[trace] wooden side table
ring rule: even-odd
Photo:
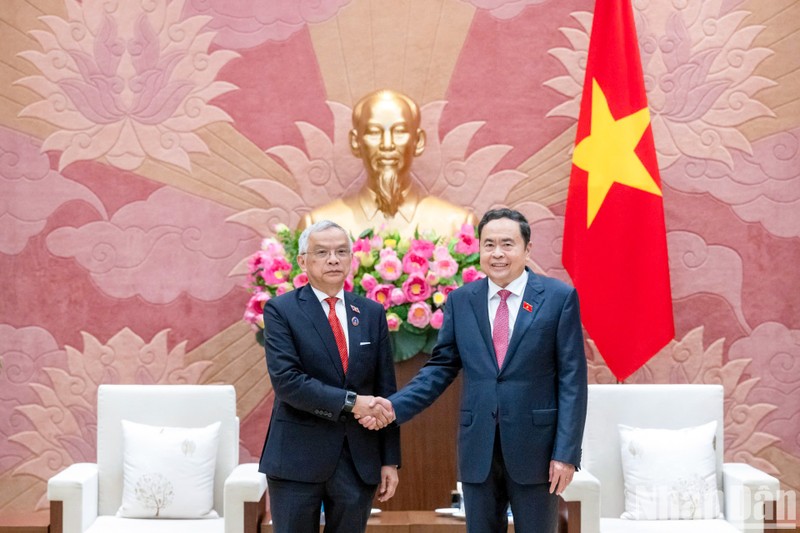
[[[47,533],[49,530],[49,514],[40,512],[38,513],[14,514],[6,514],[0,515],[0,533]]]

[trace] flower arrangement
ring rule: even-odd
[[[479,248],[475,228],[466,223],[456,235],[448,238],[429,235],[402,240],[397,233],[377,233],[373,230],[366,230],[354,241],[350,276],[345,281],[345,290],[354,292],[382,304],[386,312],[395,361],[403,361],[421,352],[430,354],[443,321],[443,307],[450,292],[462,285],[486,277],[479,269]],[[264,239],[260,250],[249,258],[247,285],[252,294],[244,314],[244,320],[253,326],[259,343],[263,344],[263,309],[266,302],[271,298],[307,284],[309,279],[298,267],[296,261],[300,231],[291,231],[286,225],[277,225],[275,237]]]

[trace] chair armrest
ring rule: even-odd
[[[600,481],[585,469],[575,472],[572,482],[568,486],[561,495],[562,499],[567,503],[568,513],[568,533],[600,533]],[[578,517],[574,516],[577,511]]]
[[[763,532],[765,520],[769,523],[774,523],[775,518],[775,504],[779,496],[779,481],[774,477],[747,464],[741,463],[724,463],[722,470],[723,478],[724,512],[726,520],[741,531],[754,532]]]
[[[225,533],[257,532],[260,528],[260,523],[265,513],[266,491],[267,484],[265,474],[258,472],[258,463],[248,463],[238,465],[227,478],[224,485],[224,503]]]
[[[82,533],[96,520],[98,512],[98,469],[95,463],[75,463],[48,480],[47,496],[51,503],[51,532],[76,533]]]

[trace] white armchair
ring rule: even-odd
[[[723,464],[723,387],[719,385],[631,385],[589,385],[587,421],[583,441],[582,469],[576,474],[573,482],[562,495],[568,512],[568,533],[710,533],[761,532],[774,516],[779,487],[778,480],[746,464]],[[621,520],[625,501],[618,424],[644,428],[676,429],[701,425],[713,421],[717,422],[716,438],[717,486],[724,519],[698,520]]]
[[[49,480],[48,493],[51,509],[51,533],[84,533],[156,531],[160,533],[188,531],[203,533],[257,533],[265,512],[266,477],[257,470],[257,464],[239,464],[239,421],[236,415],[236,391],[231,385],[101,385],[98,390],[97,463],[80,463],[72,465]],[[216,518],[185,520],[120,518],[115,515],[122,502],[123,484],[123,441],[122,420],[157,426],[202,427],[220,421],[218,449],[214,477],[214,508],[220,516]]]

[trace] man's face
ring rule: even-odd
[[[387,172],[403,177],[408,171],[415,156],[421,154],[424,148],[424,134],[415,124],[412,113],[404,100],[384,95],[377,95],[364,103],[359,121],[351,132],[351,145],[354,154],[362,159],[371,178]]]
[[[521,275],[524,270],[526,261],[531,249],[531,243],[524,244],[520,229],[519,223],[506,217],[489,221],[482,229],[480,237],[480,262],[482,271],[495,283],[500,287],[504,287]]]
[[[307,250],[305,254],[298,256],[298,263],[301,269],[307,274],[310,284],[315,288],[331,296],[335,295],[342,288],[351,268],[350,245],[348,236],[341,230],[337,228],[329,228],[325,230],[313,233],[309,236]]]

